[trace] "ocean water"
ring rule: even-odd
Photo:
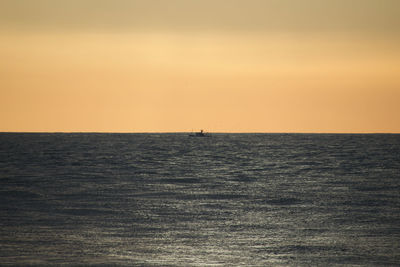
[[[210,138],[197,138],[182,134],[54,134],[0,133],[0,265],[42,265],[192,266],[400,266],[400,135],[312,134],[215,134]]]

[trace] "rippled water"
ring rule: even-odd
[[[396,266],[400,264],[400,135],[260,134],[215,134],[210,138],[194,138],[184,134],[15,134],[1,133],[0,139],[0,263],[6,265],[48,265],[67,264],[71,265],[182,266],[322,266],[339,264]]]

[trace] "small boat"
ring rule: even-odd
[[[210,135],[206,133],[202,130],[200,132],[196,132],[196,133],[189,134],[190,137],[210,137]]]

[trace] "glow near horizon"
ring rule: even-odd
[[[0,21],[0,79],[0,131],[176,132],[203,129],[216,132],[400,132],[400,90],[399,9],[396,1],[338,1],[328,4],[310,0],[301,5],[286,1],[220,1],[215,2],[175,1],[25,1],[2,1]]]

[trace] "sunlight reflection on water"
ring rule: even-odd
[[[190,138],[184,134],[162,134],[155,136],[148,134],[0,134],[0,192],[1,202],[0,259],[2,263],[18,265],[33,264],[43,265],[66,264],[105,264],[129,266],[196,266],[335,265],[396,265],[400,260],[400,198],[400,135],[316,135],[292,134],[214,134],[212,138]]]

